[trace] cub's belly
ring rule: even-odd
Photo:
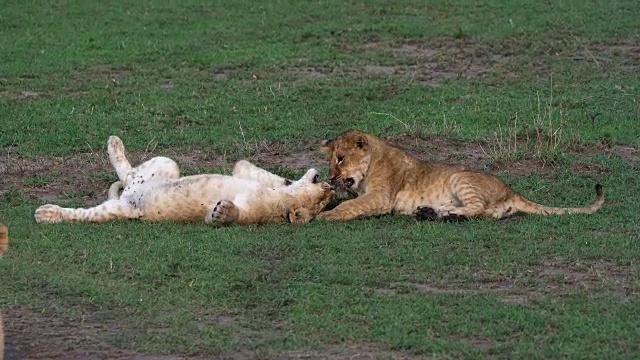
[[[143,214],[140,220],[153,221],[202,221],[209,210],[215,206],[217,202],[227,198],[222,190],[216,183],[209,183],[203,182],[195,184],[185,184],[190,186],[169,185],[154,189],[140,197],[139,204]]]
[[[403,191],[398,193],[394,206],[394,210],[398,213],[408,215],[412,215],[418,207],[431,207],[436,209],[453,204],[457,201],[447,191],[437,192],[431,192]]]
[[[189,177],[185,177],[173,182],[165,183],[147,191],[134,201],[138,202],[143,214],[140,220],[155,221],[202,221],[209,210],[216,206],[217,202],[221,200],[233,201],[236,206],[243,206],[245,202],[258,196],[263,189],[257,182],[220,175],[195,175]]]
[[[144,221],[177,221],[182,222],[199,221],[203,221],[206,214],[209,209],[214,207],[215,203],[207,201],[208,202],[198,201],[191,201],[166,203],[157,203],[150,206],[146,206],[140,219]]]

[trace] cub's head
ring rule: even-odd
[[[371,160],[371,146],[372,139],[370,135],[354,130],[350,130],[331,140],[324,140],[321,144],[322,150],[327,153],[329,158],[330,182],[335,185],[338,191],[342,190],[352,197],[358,196],[358,188],[368,172]]]
[[[290,206],[288,207],[286,216],[291,223],[305,223],[311,220],[324,209],[331,200],[335,194],[333,186],[326,182],[320,182],[318,172],[314,169],[310,169],[306,173],[300,180],[291,183],[285,190],[291,197],[292,201]]]

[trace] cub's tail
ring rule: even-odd
[[[6,226],[4,224],[0,223],[0,256],[4,255],[6,252],[8,248],[8,230]]]
[[[554,215],[571,214],[590,214],[595,212],[604,204],[604,195],[603,188],[599,183],[595,187],[597,197],[590,205],[583,207],[550,207],[539,204],[525,198],[519,194],[515,194],[512,198],[513,208],[514,212],[520,211],[521,212],[545,215],[556,214]]]

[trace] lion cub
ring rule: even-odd
[[[205,174],[180,177],[178,165],[171,159],[164,157],[155,157],[134,168],[127,160],[123,143],[117,136],[111,136],[108,141],[108,151],[109,159],[119,178],[109,189],[109,200],[93,208],[65,208],[49,204],[39,207],[34,214],[37,223],[50,223],[78,221],[83,222],[103,222],[119,219],[137,219],[145,221],[203,221],[212,225],[236,224],[246,225],[287,220],[293,223],[308,222],[324,209],[335,193],[328,183],[318,183],[318,172],[311,168],[300,180],[293,182],[259,168],[247,161],[240,161],[235,164],[232,175]]]
[[[478,171],[468,170],[461,166],[437,164],[416,159],[375,136],[350,129],[333,140],[322,141],[322,149],[329,155],[330,177],[335,186],[355,198],[344,202],[333,209],[318,215],[318,219],[347,220],[362,216],[378,215],[393,212],[415,216],[420,219],[433,219],[437,218],[459,220],[470,217],[485,217],[500,219],[518,212],[542,214],[592,213],[598,210],[604,202],[604,196],[601,185],[596,185],[596,199],[588,206],[580,208],[550,207],[535,203],[516,193],[498,177]]]

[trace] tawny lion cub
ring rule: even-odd
[[[287,220],[293,223],[308,222],[324,209],[335,193],[327,182],[318,183],[318,172],[311,168],[300,180],[292,182],[255,166],[247,161],[236,162],[232,176],[209,174],[180,177],[178,165],[171,159],[164,157],[155,157],[134,168],[127,160],[123,143],[117,136],[111,136],[108,141],[108,151],[109,159],[119,178],[109,189],[109,200],[93,208],[65,208],[49,204],[41,206],[35,211],[35,220],[40,223],[74,222],[104,222],[119,219],[136,219],[146,221],[202,221],[214,225],[237,224],[242,225],[275,222]]]
[[[418,160],[375,136],[351,129],[334,139],[322,141],[322,148],[329,156],[330,176],[338,192],[341,190],[356,198],[344,202],[333,209],[318,215],[317,219],[347,220],[362,216],[378,215],[393,212],[415,216],[420,219],[433,219],[438,218],[458,220],[470,217],[485,217],[500,219],[518,212],[542,214],[593,213],[601,207],[604,201],[602,186],[596,185],[596,198],[591,205],[580,208],[548,207],[533,202],[516,193],[498,177],[478,171],[468,170],[461,166],[439,164]]]

